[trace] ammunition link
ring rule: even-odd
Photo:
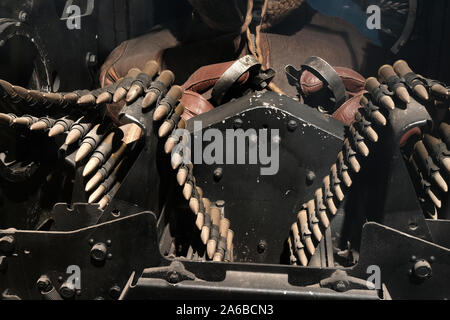
[[[214,224],[213,224],[211,228],[210,229],[210,234],[209,239],[212,239],[218,241],[220,237],[219,228],[219,226]]]
[[[145,92],[147,93],[149,92],[153,92],[158,95],[160,96],[164,95],[168,92],[168,88],[165,85],[165,84],[160,81],[153,81],[150,86]]]
[[[371,92],[372,95],[375,101],[379,104],[381,104],[381,100],[383,97],[384,96],[393,96],[393,93],[390,91],[389,90],[386,85],[381,84]]]
[[[406,74],[405,73],[404,78],[405,82],[408,87],[412,90],[418,85],[423,85],[428,86],[428,84],[426,80],[420,77],[415,73],[414,72],[410,72]]]
[[[386,83],[389,89],[393,92],[400,87],[405,87],[405,81],[404,81],[399,77],[396,75],[394,75],[386,79]]]
[[[171,96],[167,95],[162,99],[161,99],[158,105],[164,105],[168,107],[169,109],[169,115],[173,112],[174,108],[175,108],[178,101],[177,99]]]
[[[220,236],[218,240],[217,245],[216,252],[220,253],[223,257],[225,254],[226,249],[227,251],[226,245],[227,247],[227,241],[225,237]]]
[[[142,72],[137,75],[135,81],[132,83],[140,86],[144,89],[146,89],[151,85],[152,79],[149,75],[143,72]]]

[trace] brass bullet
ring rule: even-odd
[[[139,97],[144,91],[143,87],[137,84],[133,84],[128,92],[126,96],[126,102],[129,103],[133,101]]]
[[[61,105],[65,102],[63,97],[60,93],[46,92],[47,93],[43,93],[44,100],[45,99],[46,99],[51,103],[57,105]]]
[[[0,79],[0,85],[6,93],[7,94],[9,98],[14,100],[19,97],[15,90],[14,91],[13,85],[8,82],[4,80]]]
[[[48,128],[47,124],[43,121],[39,121],[30,126],[30,131],[40,131],[48,129]]]
[[[448,192],[448,186],[444,179],[439,172],[435,171],[437,172],[432,173],[432,178],[443,192]]]
[[[402,60],[400,60],[395,63],[393,67],[396,73],[400,76],[404,78],[405,78],[406,75],[410,74],[414,74],[410,67],[409,66],[406,61]],[[425,86],[418,81],[416,83],[412,83],[413,88],[412,88],[415,93],[422,99],[425,100],[429,100],[429,95]]]
[[[96,104],[100,104],[111,103],[113,98],[112,94],[109,92],[105,91],[98,96],[96,100]]]
[[[108,126],[102,126],[99,124],[97,124],[90,130],[83,140],[79,149],[76,154],[75,158],[75,162],[78,162],[84,159],[100,142],[104,135],[107,130]]]
[[[436,195],[432,192],[431,188],[428,188],[426,191],[426,192],[430,199],[436,207],[440,209],[442,207],[442,203]]]
[[[448,174],[450,174],[450,152],[443,141],[433,136],[428,134],[424,134],[423,142],[433,159],[438,165],[442,169]]]
[[[55,124],[56,120],[46,117],[42,118],[40,118],[39,121],[36,122],[30,126],[30,130],[33,131],[41,131],[46,130],[50,128]]]
[[[59,123],[58,123],[54,125],[49,132],[48,136],[50,137],[54,137],[63,133],[67,130],[66,129],[63,124]]]
[[[74,143],[80,139],[82,134],[82,132],[78,130],[71,130],[68,134],[66,138],[65,144],[70,145]]]
[[[341,150],[338,154],[338,164],[339,164],[338,168],[341,175],[341,177],[346,187],[349,188],[352,184],[352,180],[347,170],[342,167],[345,165],[344,157],[342,152]]]
[[[198,229],[201,230],[202,230],[202,229],[204,225],[205,217],[203,213],[199,211],[196,216],[196,221],[195,223]]]
[[[419,159],[422,166],[427,172],[430,171],[429,175],[432,181],[434,181],[437,186],[444,192],[448,192],[448,185],[440,174],[437,166],[437,170],[432,170],[431,166],[435,166],[425,146],[422,141],[418,141],[414,147],[415,154]]]
[[[50,137],[54,137],[68,131],[73,125],[76,122],[66,117],[63,118],[59,119],[55,122],[53,126],[50,130],[48,136]]]
[[[142,103],[143,109],[145,109],[154,104],[158,98],[159,97],[157,93],[152,91],[151,91],[147,93]]]
[[[88,200],[88,203],[93,203],[99,199],[106,191],[106,188],[102,185],[100,185],[91,195]]]
[[[71,104],[76,104],[79,98],[84,95],[89,93],[89,91],[87,90],[78,90],[76,91],[67,93],[63,95],[63,100],[68,103]]]
[[[367,106],[369,102],[369,101],[366,96],[362,95],[360,99],[360,103],[362,106],[367,107]]]
[[[172,152],[172,151],[179,142],[180,138],[179,135],[175,134],[170,136],[169,136],[164,146],[164,150],[166,154],[168,154]]]
[[[70,130],[66,137],[65,144],[70,145],[74,143],[83,137],[92,129],[93,125],[93,123],[89,120],[84,117],[83,117],[76,121],[70,128]]]
[[[395,87],[390,87],[389,89],[395,93],[398,98],[407,104],[411,103],[410,102],[410,96],[406,87],[401,83],[398,82],[402,81],[401,80],[395,72],[395,71],[392,66],[388,65],[383,65],[379,70],[379,76],[384,82],[389,83],[398,83]]]
[[[292,243],[291,237],[288,237],[287,241],[289,252],[290,258],[289,256],[290,264],[293,265],[297,265],[297,259],[294,254],[294,247]]]
[[[321,232],[318,224],[318,220],[316,214],[316,209],[315,205],[314,200],[311,200],[307,202],[306,206],[309,219],[309,225],[313,235],[318,242],[320,242],[323,236]]]
[[[172,155],[171,162],[172,168],[175,170],[180,166],[183,161],[183,156],[178,152],[177,152]]]
[[[199,210],[199,199],[197,199],[197,195],[196,194],[192,194],[191,198],[189,200],[189,206],[192,212],[196,215],[198,214]]]
[[[378,140],[378,135],[374,129],[370,126],[369,126],[365,128],[365,134],[372,142],[376,143]]]
[[[159,97],[163,93],[161,90],[167,89],[173,84],[175,80],[175,76],[172,71],[168,70],[164,70],[151,86],[149,90],[142,103],[142,107],[145,109],[149,107],[155,103]]]
[[[117,88],[113,96],[113,102],[116,103],[124,99],[127,93],[127,90],[125,88],[121,87]]]
[[[377,110],[370,113],[370,115],[371,119],[379,125],[381,126],[385,126],[387,124],[387,120],[386,119],[382,114],[382,113]]]
[[[98,171],[87,183],[85,191],[88,192],[97,185],[110,174],[117,162],[122,159],[123,156],[127,147],[126,143],[122,143],[121,147],[111,155],[104,165]],[[86,176],[90,174],[90,172],[86,172]],[[98,159],[96,158],[91,158],[94,159]],[[84,176],[85,172],[83,172]]]
[[[365,86],[367,91],[369,91],[373,96],[373,94],[381,85],[376,78],[372,77],[371,77],[366,80],[366,84]],[[374,97],[375,99],[379,99],[379,103],[380,103],[385,107],[392,110],[395,109],[395,104],[391,97],[386,95],[382,95],[379,97]]]
[[[186,200],[188,200],[192,197],[193,185],[192,181],[187,181],[184,185],[183,191],[183,195]]]
[[[300,229],[303,241],[307,250],[311,256],[314,255],[315,251],[315,247],[312,241],[311,237],[311,233],[308,226],[308,222],[307,211],[303,209],[301,210],[300,210],[297,216],[297,220],[300,226]]]
[[[121,184],[120,182],[116,182],[114,186],[111,189],[99,202],[99,208],[100,210],[104,210],[114,197],[120,188]]]
[[[25,101],[26,103],[31,104],[35,103],[35,101],[31,95],[29,94],[29,90],[19,86],[12,86],[13,89],[21,99]]]
[[[230,221],[226,218],[222,218],[220,221],[219,230],[220,238],[218,243],[222,245],[216,246],[218,247],[215,252],[213,256],[213,261],[222,261],[224,257],[226,248],[226,241],[228,232],[230,225]]]
[[[158,73],[159,69],[159,65],[156,61],[152,60],[146,63],[141,73],[137,77],[136,81],[131,86],[126,97],[126,102],[129,103],[135,100],[142,95],[144,91],[151,83],[151,79]]]
[[[93,203],[99,199],[102,196],[109,190],[113,187],[117,180],[118,173],[122,166],[124,161],[122,160],[114,169],[113,171],[107,179],[92,193],[88,200],[89,203]]]
[[[230,229],[229,228],[227,235],[227,252],[225,256],[225,261],[229,262],[233,262],[234,261],[233,244],[234,232]]]
[[[13,123],[25,126],[30,126],[39,120],[38,119],[38,118],[32,116],[26,115],[24,115],[24,116],[13,119]]]
[[[219,209],[216,207],[212,207],[210,211],[212,224],[210,237],[207,243],[207,256],[211,259],[213,258],[214,254],[216,251],[217,243],[219,239],[220,235],[219,227],[221,214]]]
[[[361,167],[355,155],[354,155],[350,152],[354,152],[350,145],[350,143],[348,139],[346,138],[344,141],[344,147],[347,154],[348,152],[348,163],[350,167],[355,173],[359,173]]]
[[[85,177],[91,174],[101,163],[100,159],[93,157],[88,161],[83,171],[82,176]]]
[[[206,245],[209,238],[210,232],[211,220],[210,211],[210,207],[206,207],[204,203],[205,216],[204,217],[204,223],[201,229],[201,239],[203,244]]]
[[[33,98],[36,103],[44,105],[51,105],[52,103],[46,99],[44,99],[44,97],[43,93],[37,90],[29,90],[29,95]]]
[[[421,184],[422,189],[431,201],[437,208],[441,208],[442,203],[441,201],[430,188],[430,183],[424,179],[416,162],[413,156],[409,157],[409,162],[411,165],[413,173],[413,176],[419,184]]]
[[[176,102],[178,102],[182,97],[183,93],[183,89],[179,86],[175,85],[176,86],[172,86],[168,93],[166,95],[161,101],[159,106],[155,109],[153,116],[153,121],[157,121],[161,120],[169,114],[170,110],[170,109],[174,107]]]
[[[345,196],[340,186],[338,177],[337,172],[337,168],[336,164],[332,164],[330,172],[331,172],[331,182],[335,184],[332,187],[334,191],[334,193],[339,202],[342,202]]]
[[[10,125],[14,122],[12,121],[17,117],[14,115],[10,114],[0,113],[0,121],[6,123],[6,124]]]
[[[115,135],[115,132],[111,132],[101,143],[94,152],[91,158],[86,165],[83,174],[83,178],[90,174],[110,156],[112,152],[113,148],[113,143]]]
[[[85,192],[89,192],[102,181],[103,177],[104,176],[100,173],[102,172],[97,172],[88,182],[86,185],[85,190]]]
[[[82,105],[95,105],[96,103],[96,97],[92,94],[90,93],[83,96],[78,99],[77,104]]]
[[[323,204],[323,196],[322,189],[318,188],[315,193],[315,206],[319,214],[318,215],[319,220],[322,224],[324,228],[328,228],[330,224],[330,222],[327,216],[326,212],[326,208]]]
[[[333,194],[331,193],[330,184],[330,178],[331,177],[327,176],[323,179],[323,192],[326,198],[326,205],[329,211],[332,215],[335,215],[337,212],[337,208],[333,200]]]
[[[174,128],[180,120],[180,118],[183,113],[185,109],[184,105],[180,102],[176,108],[173,115],[168,119],[164,121],[160,128],[158,133],[160,138],[163,137],[167,136]]]
[[[308,262],[308,260],[305,253],[303,244],[301,242],[300,236],[300,232],[298,228],[297,222],[294,222],[291,226],[291,233],[293,237],[294,241],[294,247],[291,249],[294,249],[296,254],[297,254],[298,260],[302,266],[307,266]],[[292,243],[289,245],[292,246]],[[289,237],[288,240],[290,240]]]
[[[113,102],[116,103],[123,100],[126,96],[129,88],[128,86],[131,85],[132,81],[142,72],[137,68],[133,68],[128,71],[128,73],[124,79],[118,84],[115,92],[113,96]]]
[[[200,187],[196,186],[196,189],[198,194],[200,198],[203,198],[203,191]]]
[[[178,171],[177,176],[177,181],[180,186],[183,186],[185,183],[187,179],[189,173],[192,172],[193,167],[192,163],[191,163],[183,165]]]
[[[85,158],[93,149],[93,147],[88,143],[82,143],[76,154],[75,158],[75,162],[78,162]]]
[[[448,89],[443,86],[440,84],[438,83],[431,86],[431,91],[435,94],[441,96],[448,96],[449,94]]]

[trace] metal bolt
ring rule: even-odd
[[[106,243],[107,246],[111,246],[112,242],[111,240],[107,240]]]
[[[47,275],[41,275],[41,276],[37,281],[37,283],[36,283],[39,290],[40,291],[46,293],[44,292],[48,292],[52,289],[52,285],[50,280]]]
[[[220,181],[223,176],[223,169],[219,167],[220,168],[216,168],[213,173],[214,179],[216,182]]]
[[[95,241],[95,240],[91,238],[90,240],[89,238],[89,243],[90,245],[94,245]]]
[[[306,174],[306,181],[308,185],[311,185],[314,181],[316,177],[315,173],[312,171],[307,171]]]
[[[18,16],[20,21],[25,22],[28,20],[28,13],[24,11],[22,11],[18,14],[20,15]]]
[[[171,283],[175,283],[179,282],[179,276],[177,272],[175,271],[173,271],[169,276],[168,282],[169,281]]]
[[[107,255],[107,249],[105,244],[103,243],[96,243],[92,248],[90,252],[91,254],[92,259],[96,260],[97,261],[103,261],[106,259]]]
[[[237,129],[242,127],[243,123],[242,119],[238,118],[236,118],[233,123],[234,129]]]
[[[4,237],[0,238],[0,252],[2,252],[7,254],[11,253],[14,249],[14,237],[12,236],[2,236]]]
[[[119,286],[115,285],[114,286],[110,288],[109,293],[110,297],[114,299],[118,299],[120,296],[121,292],[121,288]]]
[[[225,201],[223,200],[217,200],[216,203],[215,203],[218,208],[223,208],[225,205]]]
[[[97,56],[94,54],[90,52],[88,52],[86,56],[86,62],[87,66],[91,67],[97,65]]]
[[[296,130],[295,129],[299,126],[298,125],[297,121],[293,120],[290,120],[287,125],[288,130],[292,132]]]
[[[432,272],[432,270],[431,266],[428,261],[424,260],[420,260],[415,263],[413,268],[413,272],[416,277],[420,279],[425,279],[431,276]]]
[[[7,269],[7,265],[8,265],[7,261],[7,257],[5,256],[0,256],[0,271],[3,271]]]
[[[69,299],[73,297],[75,297],[74,296],[76,292],[75,288],[70,283],[64,282],[61,286],[59,292],[63,298]]]
[[[345,282],[341,280],[336,283],[336,287],[335,287],[337,291],[342,292],[346,291],[347,290],[347,286]]]
[[[257,246],[257,252],[260,254],[264,253],[266,251],[267,245],[266,241],[262,240],[260,241],[259,242]]]

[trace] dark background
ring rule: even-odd
[[[66,23],[61,18],[66,2],[62,0],[2,0],[0,4],[0,77],[16,84],[31,88],[46,88],[56,91],[67,91],[98,86],[98,71],[108,54],[123,41],[147,33],[156,25],[173,26],[173,21],[184,21],[192,15],[192,8],[186,0],[96,0],[93,15],[82,18],[82,26],[80,30],[67,30]],[[440,0],[426,1],[420,0],[417,19],[413,35],[403,48],[394,58],[402,58],[407,60],[416,72],[431,77],[450,83],[450,43],[449,39],[450,23],[446,17],[450,17],[450,1]],[[87,0],[74,0],[73,3],[79,5],[85,11]]]

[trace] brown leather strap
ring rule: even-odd
[[[193,91],[201,94],[206,92],[211,89],[227,70],[232,66],[235,61],[231,61],[205,66],[200,68],[190,76],[188,80],[182,85],[183,89]],[[237,82],[241,84],[245,83],[249,79],[249,74],[250,73],[246,72],[239,78]]]
[[[181,100],[185,107],[185,110],[181,117],[185,120],[188,120],[200,114],[210,111],[214,108],[203,96],[195,92],[188,90],[186,90]]]

